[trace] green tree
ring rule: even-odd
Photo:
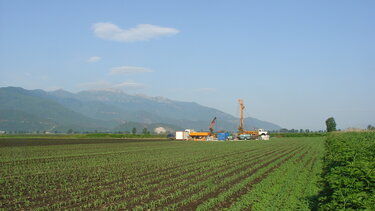
[[[134,127],[132,130],[132,134],[136,134],[137,133],[137,129]]]
[[[326,124],[327,132],[337,131],[336,130],[336,123],[333,117],[328,118],[325,122]]]
[[[149,134],[149,130],[148,132],[147,128],[143,128],[143,129],[142,133],[146,135],[147,134]]]
[[[287,133],[288,131],[289,130],[285,128],[281,128],[283,129],[280,129],[280,133]]]
[[[367,130],[375,130],[375,127],[371,125],[368,125],[367,128]]]

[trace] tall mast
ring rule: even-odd
[[[240,109],[240,124],[238,128],[240,134],[244,132],[244,123],[243,112],[245,108],[244,104],[242,99],[237,100],[239,101]]]

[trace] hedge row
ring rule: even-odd
[[[323,181],[323,189],[319,197],[319,208],[323,210],[336,210],[340,209],[353,210],[375,210],[375,132],[352,132],[350,133],[333,133],[328,136],[326,142],[326,154],[324,158]]]
[[[327,135],[327,133],[323,132],[314,132],[310,133],[270,133],[270,136],[273,137],[322,137]]]

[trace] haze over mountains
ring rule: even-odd
[[[26,132],[43,131],[53,132],[57,131],[61,132],[65,132],[70,129],[77,131],[104,131],[112,132],[116,131],[129,132],[134,126],[140,132],[144,127],[151,131],[158,127],[163,127],[170,131],[192,128],[198,131],[207,131],[212,118],[217,117],[217,122],[214,128],[216,130],[236,131],[238,126],[238,118],[226,113],[213,108],[206,107],[193,102],[180,102],[161,97],[152,97],[137,95],[130,95],[121,91],[113,90],[104,90],[82,91],[77,93],[73,93],[62,90],[48,92],[41,90],[28,90],[17,87],[0,88],[0,130],[7,131],[22,131]],[[270,130],[279,130],[281,127],[275,124],[253,118],[245,118],[245,129],[262,128]]]

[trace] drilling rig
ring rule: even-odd
[[[239,134],[243,134],[244,132],[244,119],[243,114],[245,107],[242,99],[237,100],[239,101],[240,109],[240,123],[238,128]]]
[[[239,99],[240,113],[240,123],[238,129],[239,133],[238,134],[238,138],[242,140],[256,139],[260,137],[266,136],[268,133],[267,131],[263,129],[259,129],[256,131],[245,131],[244,128],[244,110],[245,108],[244,103],[242,99]]]
[[[216,117],[214,117],[209,127],[209,132],[191,132],[190,131],[189,136],[194,139],[198,139],[205,140],[205,139],[211,137],[211,139],[214,135],[213,131],[213,127],[216,121]]]
[[[214,135],[213,134],[213,127],[215,123],[216,119],[216,117],[214,117],[214,118],[211,122],[209,129],[210,133],[210,136]]]

